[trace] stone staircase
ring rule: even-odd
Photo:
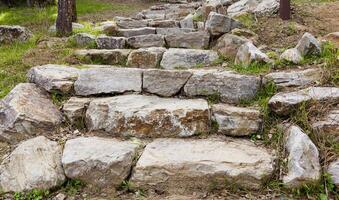
[[[83,66],[75,67],[50,64],[31,68],[27,75],[29,83],[20,83],[0,103],[0,139],[18,146],[2,164],[0,170],[0,187],[4,192],[30,190],[36,188],[48,189],[59,186],[67,179],[79,180],[98,190],[109,193],[113,192],[124,182],[128,182],[136,189],[154,192],[158,194],[189,194],[208,190],[212,187],[222,188],[234,185],[252,190],[259,190],[274,173],[277,156],[272,150],[259,143],[255,143],[250,140],[251,134],[260,134],[263,127],[263,119],[260,109],[256,107],[241,107],[241,101],[254,99],[258,93],[270,80],[280,88],[294,87],[307,88],[291,92],[283,91],[273,96],[269,103],[270,109],[279,115],[286,115],[298,104],[309,101],[339,102],[339,89],[334,87],[308,87],[321,79],[322,70],[317,68],[287,72],[274,72],[264,76],[240,74],[221,67],[219,62],[219,52],[211,50],[211,41],[222,34],[241,26],[237,21],[217,13],[209,16],[206,23],[207,28],[192,19],[201,2],[152,7],[138,14],[136,19],[117,17],[113,26],[109,21],[104,23],[98,28],[110,34],[96,37],[86,34],[79,34],[74,37],[78,44],[85,45],[95,42],[98,49],[78,49],[74,55],[81,59]],[[50,97],[56,94],[69,98],[59,109],[52,101]],[[59,136],[66,125],[74,132],[81,132],[80,136],[69,135],[60,140]],[[329,127],[328,121],[325,117],[321,124],[315,122],[315,127]],[[297,128],[290,131],[294,133],[308,137]],[[220,103],[212,103],[210,98],[216,98]],[[289,177],[289,181],[297,180],[301,177]],[[220,23],[228,25],[220,28]],[[333,112],[336,118],[339,112]],[[315,165],[320,164],[317,158]]]

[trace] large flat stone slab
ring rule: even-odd
[[[261,83],[260,78],[255,76],[238,74],[231,71],[215,70],[192,70],[193,74],[186,84],[184,88],[185,94],[189,97],[201,96],[205,97],[212,96],[218,96],[222,102],[227,103],[237,103],[241,100],[253,98],[256,94],[260,87]]]
[[[62,148],[57,142],[53,142],[42,136],[40,136],[20,143],[9,156],[4,159],[0,167],[0,188],[2,192],[20,192],[35,189],[50,189],[62,185],[65,180],[64,172],[61,164]]]
[[[126,38],[124,37],[115,37],[103,35],[101,35],[97,37],[96,42],[98,48],[101,49],[121,49],[125,48],[126,44]]]
[[[171,48],[179,48],[198,49],[207,49],[209,46],[210,36],[208,32],[202,31],[198,31],[200,32],[193,32],[174,34],[169,34],[165,36],[165,40],[167,45]]]
[[[69,178],[79,180],[89,185],[102,189],[111,189],[120,185],[128,176],[135,158],[138,145],[128,141],[120,141],[116,139],[110,139],[95,137],[80,137],[70,140],[68,140],[65,145],[62,158],[62,164],[65,171],[65,175]]]
[[[246,140],[232,139],[217,139],[157,139],[147,145],[144,151],[132,173],[131,182],[137,187],[144,189],[154,189],[171,193],[189,193],[187,192],[206,190],[212,184],[220,186],[227,186],[227,183],[238,184],[244,187],[253,188],[260,188],[263,180],[273,172],[273,157],[266,149],[257,146],[251,142]]]
[[[77,81],[75,82],[74,87],[76,95],[84,96],[104,94],[108,94],[123,93],[131,91],[136,92],[141,92],[142,82],[142,71],[138,69],[126,68],[95,68],[91,69],[86,69],[82,70]]]
[[[208,131],[210,122],[208,105],[206,101],[201,99],[187,100],[172,98],[161,98],[154,96],[132,95],[126,95],[108,98],[103,98],[92,100],[86,112],[86,123],[89,130],[94,131],[101,130],[109,133],[113,135],[117,135],[143,137],[181,137],[190,136]]]
[[[126,65],[127,60],[129,53],[130,55],[131,50],[127,49],[86,49],[82,50],[75,50],[74,55],[82,60],[82,61],[91,63],[95,63],[111,65]]]
[[[282,115],[286,115],[290,113],[293,109],[294,108],[304,102],[316,101],[331,102],[338,102],[339,100],[339,88],[333,87],[310,87],[305,89],[297,91],[291,92],[282,92],[275,95],[269,100],[269,105],[272,110],[278,114]]]
[[[78,75],[80,70],[76,68],[71,67],[62,65],[55,65],[49,64],[47,65],[39,66],[31,68],[28,73],[27,77],[29,81],[36,84],[40,87],[44,89],[49,92],[56,91],[54,92],[59,92],[65,94],[73,92],[73,87],[74,83],[78,77]]]
[[[318,117],[314,119],[313,120],[312,124],[311,124],[313,129],[320,132],[320,134],[324,134],[328,136],[331,135],[335,136],[336,139],[339,143],[339,105],[337,105],[337,106],[330,110],[326,113],[323,114],[325,115],[319,118]]]
[[[15,143],[24,139],[43,134],[51,134],[62,123],[63,118],[57,107],[53,104],[49,95],[43,90],[39,88],[34,84],[30,83],[20,83],[4,98],[0,102],[0,139],[10,143]]]
[[[162,58],[163,54],[166,50],[166,48],[160,47],[152,47],[148,48],[142,48],[135,50],[132,51],[128,57],[127,66],[131,67],[142,68],[159,68],[160,66],[160,62]]]
[[[117,32],[117,36],[126,37],[130,37],[142,35],[156,34],[156,29],[151,27],[144,27],[142,28],[125,29],[118,29]]]
[[[141,35],[127,38],[127,44],[132,48],[138,48],[157,47],[161,47],[165,46],[165,43],[164,36],[156,34],[153,34],[149,35]]]
[[[219,57],[217,53],[218,52],[208,50],[188,49],[171,48],[164,53],[163,58],[160,64],[162,68],[167,69],[175,69],[188,68],[192,68],[197,67],[203,65],[210,65],[217,61]]]

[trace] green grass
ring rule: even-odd
[[[240,73],[245,74],[257,74],[268,73],[270,70],[270,64],[268,64],[255,62],[248,65],[236,64],[232,65],[231,68]]]

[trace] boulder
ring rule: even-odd
[[[213,48],[213,50],[217,51],[219,54],[226,58],[234,59],[236,57],[239,47],[247,42],[249,42],[251,41],[245,38],[230,34],[225,34],[217,40],[216,44]]]
[[[193,18],[193,14],[190,14],[185,17],[185,18],[180,21],[180,26],[181,28],[185,28],[194,29],[195,28]]]
[[[202,139],[172,139],[157,139],[147,145],[143,153],[137,163],[132,173],[131,182],[135,187],[143,189],[152,189],[158,191],[164,191],[170,193],[182,194],[208,190],[213,184],[222,187],[228,187],[227,183],[239,185],[246,188],[250,188],[259,189],[264,179],[271,175],[273,171],[273,157],[266,149],[259,147],[247,140],[235,139],[214,138]]]
[[[177,35],[185,33],[193,32],[196,30],[192,29],[186,28],[181,28],[175,27],[177,28],[156,28],[156,32],[157,34],[167,36],[165,35],[170,35],[174,34]]]
[[[132,95],[125,95],[116,97],[95,99],[90,103],[86,113],[86,120],[87,126],[90,131],[97,131],[101,130],[111,134],[118,135],[140,137],[185,137],[206,132],[209,130],[209,125],[210,121],[209,116],[209,110],[207,101],[199,99],[186,100],[182,99],[161,98],[154,96]]]
[[[136,36],[145,35],[156,34],[156,29],[151,27],[145,27],[141,28],[125,29],[119,29],[117,32],[117,36],[126,37],[132,37]]]
[[[269,101],[269,105],[272,110],[276,113],[282,115],[287,115],[296,107],[300,105],[305,102],[317,101],[328,102],[338,102],[339,100],[339,88],[331,87],[310,87],[305,89],[292,92],[281,92],[273,96]]]
[[[254,98],[261,85],[261,81],[259,77],[249,75],[245,75],[237,74],[231,71],[215,70],[193,70],[193,76],[189,79],[184,88],[185,95],[189,97],[202,96],[207,97],[211,96],[219,98],[222,102],[227,103],[238,103],[242,100],[246,100]]]
[[[42,134],[50,134],[54,132],[62,122],[63,118],[57,107],[52,102],[49,95],[43,90],[39,88],[34,84],[30,83],[20,83],[4,98],[0,102],[0,139],[10,143],[17,143],[17,142],[30,137]]]
[[[303,58],[299,51],[295,48],[290,48],[292,49],[288,49],[283,52],[280,57],[281,60],[290,62],[294,64],[298,64],[302,62]]]
[[[58,92],[64,94],[68,94],[73,92],[73,87],[74,83],[77,79],[80,71],[79,69],[67,66],[61,65],[55,65],[49,64],[47,65],[39,66],[31,68],[28,72],[27,77],[30,83],[35,83],[35,84],[49,92]]]
[[[256,15],[269,15],[269,16],[274,14],[278,12],[280,5],[280,4],[279,0],[261,0],[261,1],[256,7],[253,11]]]
[[[164,28],[170,28],[179,27],[179,22],[178,22],[174,20],[153,20],[155,21],[150,21],[148,25],[149,27]]]
[[[227,14],[232,17],[237,16],[248,13],[253,13],[257,15],[272,15],[278,11],[280,4],[278,0],[240,0],[233,4],[227,8]]]
[[[169,97],[178,94],[188,80],[192,75],[192,73],[188,71],[178,70],[146,70],[143,74],[143,90],[150,93],[159,95],[160,96]]]
[[[248,29],[240,28],[236,28],[231,31],[232,36],[233,35],[234,35],[245,38],[251,41],[255,44],[257,44],[259,39],[259,36],[254,32]]]
[[[131,91],[136,92],[141,92],[142,80],[142,71],[138,69],[128,68],[95,68],[91,69],[86,69],[82,70],[77,81],[75,82],[74,87],[76,95],[84,96],[104,94],[114,94],[118,93],[118,94],[127,92]]]
[[[163,58],[160,64],[161,67],[165,69],[171,69],[188,68],[192,68],[197,67],[201,65],[205,65],[207,66],[212,64],[216,62],[219,58],[218,53],[214,51],[208,50],[187,49],[171,48],[164,53]]]
[[[248,65],[254,62],[265,63],[271,63],[272,61],[266,54],[261,51],[250,42],[246,42],[246,43],[240,46],[236,55],[235,61],[235,65],[236,64]]]
[[[339,185],[339,159],[336,160],[331,163],[330,164],[328,168],[328,172],[331,176],[334,184],[335,184],[338,189]]]
[[[96,40],[97,46],[99,49],[123,49],[125,47],[126,43],[126,38],[122,37],[115,37],[103,35],[99,35]]]
[[[222,34],[230,32],[231,30],[235,28],[239,28],[241,26],[240,22],[237,21],[225,15],[219,14],[215,12],[211,12],[209,15],[205,24],[205,30],[209,32],[210,32],[211,35],[216,36],[222,35]]]
[[[95,137],[80,137],[74,139],[68,140],[65,145],[62,157],[62,164],[65,171],[65,175],[69,178],[79,180],[89,185],[102,189],[111,189],[120,185],[129,175],[134,160],[137,155],[137,151],[138,145],[128,141],[120,141],[116,139],[110,139]]]
[[[0,25],[0,44],[7,44],[15,42],[15,41],[24,42],[28,40],[32,37],[32,33],[26,28],[21,26],[16,26]]]
[[[88,46],[92,46],[96,44],[96,36],[86,33],[79,33],[77,34],[73,37],[75,42],[78,46],[84,47]]]
[[[208,32],[202,31],[197,31],[199,32],[194,32],[175,34],[170,34],[165,36],[165,40],[167,45],[171,48],[179,48],[198,49],[207,49],[209,46],[210,36]]]
[[[37,137],[23,142],[18,145],[9,156],[4,159],[0,167],[0,188],[2,192],[21,192],[34,189],[50,189],[62,185],[65,180],[64,172],[61,164],[62,148],[57,142],[53,142],[42,136]]]
[[[226,135],[235,136],[248,136],[252,134],[260,132],[262,123],[262,117],[259,110],[252,108],[237,107],[225,104],[213,104],[212,107],[212,118],[218,125],[218,132]]]
[[[76,50],[74,53],[75,56],[86,62],[102,64],[113,65],[126,65],[127,59],[131,51],[132,50],[126,49],[87,49],[83,50]]]
[[[323,116],[319,118],[318,117],[314,119],[311,125],[314,130],[324,134],[328,136],[332,135],[335,136],[336,141],[339,142],[339,105],[337,105],[337,106],[328,111],[326,114],[324,112],[324,116]]]
[[[63,105],[62,110],[63,113],[71,123],[72,124],[77,125],[84,126],[84,118],[86,111],[87,108],[91,100],[91,98],[86,98],[72,97]]]
[[[165,46],[165,43],[164,36],[156,34],[151,34],[153,35],[143,35],[131,37],[127,39],[127,44],[132,48],[139,48],[156,47],[161,47]]]
[[[310,69],[300,70],[295,70],[283,71],[273,72],[268,74],[263,78],[267,81],[273,81],[278,88],[297,87],[303,87],[311,85],[320,82],[322,78],[322,70],[319,68],[308,68]]]
[[[226,7],[230,5],[231,4],[233,0],[207,0],[203,2],[202,9],[202,14],[204,19],[206,19],[211,12],[215,12],[221,14],[226,14]]]
[[[149,20],[136,20],[131,18],[121,17],[115,17],[114,20],[117,26],[122,29],[139,28],[147,27],[149,22]]]
[[[287,151],[288,156],[287,160],[288,164],[288,170],[287,174],[283,177],[283,181],[286,186],[291,187],[300,187],[306,183],[319,181],[320,177],[320,171],[321,169],[319,161],[319,153],[317,148],[306,134],[299,127],[294,125],[290,125],[285,131],[285,141],[286,139],[285,147]]]
[[[160,67],[160,62],[164,53],[166,50],[166,48],[160,47],[151,47],[149,48],[143,48],[135,50],[132,51],[128,57],[127,66],[131,67],[142,68],[156,68]]]
[[[309,33],[306,32],[302,37],[298,43],[296,47],[296,48],[300,53],[302,56],[311,55],[319,55],[321,52],[321,46],[319,42],[314,36]]]

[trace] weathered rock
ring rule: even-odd
[[[195,135],[209,130],[209,110],[207,102],[204,100],[199,99],[189,100],[177,99],[161,98],[154,96],[130,95],[125,95],[116,97],[96,99],[91,102],[87,110],[86,117],[87,126],[91,131],[100,130],[117,135],[143,137],[183,137]]]
[[[214,51],[215,49],[218,53],[226,58],[234,59],[235,58],[238,51],[239,47],[247,42],[249,42],[249,40],[245,38],[230,34],[226,34],[224,35],[218,39],[216,44],[213,48]]]
[[[326,135],[331,135],[335,136],[336,139],[339,143],[339,107],[338,105],[335,107],[327,113],[323,117],[319,118],[317,118],[313,121],[312,126],[315,130]]]
[[[141,28],[127,29],[119,29],[117,32],[117,36],[128,37],[126,38],[130,37],[144,35],[156,34],[156,29],[151,27],[145,27]]]
[[[104,21],[106,22],[101,22],[98,27],[95,27],[95,29],[103,32],[104,34],[109,35],[115,35],[117,32],[118,28],[115,22],[113,21]]]
[[[196,28],[194,26],[193,16],[194,15],[191,14],[187,15],[184,19],[180,21],[180,27],[183,28],[187,28],[192,29]]]
[[[225,104],[212,104],[212,110],[213,120],[217,121],[218,127],[218,132],[226,135],[237,136],[247,136],[251,134],[259,132],[261,128],[262,122],[260,111],[256,109],[250,108],[236,107]]]
[[[279,4],[280,5],[278,0],[240,0],[228,7],[227,12],[228,15],[233,17],[248,13],[253,13],[257,15],[271,15],[277,12],[279,8]]]
[[[339,100],[339,88],[331,87],[310,87],[305,89],[297,91],[291,92],[282,92],[275,95],[269,100],[269,105],[272,110],[278,114],[282,115],[286,115],[290,113],[294,108],[304,102],[317,101],[338,102]]]
[[[72,23],[72,30],[77,30],[85,28],[85,26],[81,24],[73,22]],[[50,27],[49,26],[48,32],[52,33],[56,33],[56,26],[55,24],[53,25]]]
[[[149,20],[137,20],[129,18],[121,17],[115,17],[114,20],[116,24],[119,28],[125,29],[136,28],[140,28],[147,27]]]
[[[122,37],[115,37],[103,35],[99,35],[96,40],[97,46],[99,49],[123,49],[125,47],[126,43],[126,38]]]
[[[78,180],[101,189],[112,189],[112,187],[116,187],[126,179],[131,169],[138,145],[127,141],[120,141],[116,139],[110,139],[94,137],[82,137],[70,140],[66,142],[62,158],[62,163],[65,173],[68,178]]]
[[[262,52],[250,42],[247,42],[239,47],[235,60],[235,63],[238,64],[248,65],[252,63],[253,62],[259,62],[270,63],[272,62],[268,56],[264,53]]]
[[[279,0],[262,0],[256,7],[253,11],[255,14],[260,15],[272,15],[278,12],[279,8],[280,5]]]
[[[91,100],[91,98],[85,98],[71,97],[63,106],[62,111],[67,118],[71,123],[75,125],[79,125],[83,126],[86,110]]]
[[[187,71],[177,70],[146,70],[143,74],[143,90],[150,93],[155,94],[162,96],[169,97],[178,94],[188,80],[192,75],[192,73]]]
[[[232,30],[231,33],[233,35],[239,36],[247,39],[251,41],[255,44],[258,43],[259,37],[256,33],[248,29],[240,28],[236,28]]]
[[[210,65],[217,61],[219,57],[217,53],[218,52],[208,50],[186,49],[171,48],[165,52],[162,60],[160,66],[165,69],[187,68],[191,68],[196,67],[200,65]]]
[[[339,187],[339,159],[336,160],[331,163],[330,164],[328,168],[328,172],[331,176],[333,181],[337,188]]]
[[[152,9],[152,8],[147,10],[143,10],[143,11],[137,14],[137,18],[140,19],[147,19],[160,20],[164,20],[166,17],[166,13],[164,12],[165,8],[164,7],[162,8],[156,9]]]
[[[196,22],[197,30],[202,31],[206,30],[205,29],[205,23],[203,22]]]
[[[77,34],[73,37],[75,42],[78,46],[88,46],[96,44],[96,37],[93,35],[86,33],[79,33]]]
[[[311,69],[299,70],[292,70],[286,71],[274,72],[270,73],[265,76],[265,80],[272,81],[280,88],[289,87],[303,87],[311,85],[321,81],[322,75],[322,70],[319,68],[309,68]]]
[[[215,12],[221,14],[226,14],[226,6],[229,6],[231,4],[232,0],[207,0],[203,2],[202,9],[202,14],[205,20],[208,16],[211,12]]]
[[[128,57],[127,66],[139,68],[156,68],[160,67],[160,62],[162,58],[163,54],[166,50],[166,48],[160,47],[151,47],[149,48],[143,48],[135,50],[132,51]]]
[[[165,35],[180,34],[192,32],[196,31],[193,29],[184,28],[180,28],[176,27],[178,28],[156,28],[156,32],[157,34],[167,36]]]
[[[302,56],[311,55],[319,55],[321,52],[321,46],[319,42],[314,36],[309,33],[306,32],[302,37],[298,43],[296,47],[296,48],[300,53]]]
[[[27,28],[19,26],[14,26],[0,25],[0,44],[6,44],[11,43],[15,41],[23,42],[29,40],[32,36],[32,34]]]
[[[60,93],[65,94],[73,92],[73,87],[74,83],[78,77],[79,72],[80,70],[72,67],[61,65],[55,65],[49,64],[47,65],[39,66],[31,68],[28,73],[27,77],[30,82],[35,84],[49,92],[55,91]]]
[[[237,28],[241,26],[240,22],[237,21],[224,15],[216,13],[217,12],[211,12],[209,15],[205,25],[205,29],[211,33],[211,35],[215,35],[216,36],[226,33],[230,32],[232,29]]]
[[[267,150],[257,146],[247,140],[233,139],[214,138],[209,139],[158,139],[147,145],[144,151],[132,173],[131,182],[137,187],[145,189],[155,189],[158,191],[166,191],[170,193],[190,193],[193,191],[198,191],[207,190],[211,184],[221,186],[226,186],[225,181],[238,184],[244,187],[253,188],[260,188],[262,181],[272,173],[273,169],[273,157]]]
[[[174,20],[153,20],[155,21],[150,21],[148,25],[148,26],[152,27],[161,28],[170,28],[179,27],[179,22],[178,22]]]
[[[61,185],[65,181],[65,177],[61,163],[62,147],[55,142],[49,140],[42,136],[40,136],[21,143],[9,156],[5,158],[0,167],[0,188],[2,192],[20,192],[35,189],[50,189]]]
[[[15,143],[22,140],[36,135],[52,133],[61,123],[63,118],[57,107],[52,102],[48,94],[44,91],[38,88],[35,84],[27,83],[21,83],[16,86],[5,98],[0,101],[0,139],[10,143]]]
[[[297,64],[302,63],[300,62],[304,59],[303,58],[299,51],[295,48],[290,48],[292,49],[288,49],[281,54],[280,59],[284,61],[293,62],[291,63]]]
[[[165,46],[165,43],[164,36],[156,34],[151,34],[153,35],[143,35],[131,37],[127,39],[127,43],[130,47],[134,48],[138,48],[157,47],[161,47]]]
[[[89,62],[104,64],[113,65],[125,65],[127,61],[128,55],[130,54],[131,50],[127,49],[87,49],[83,50],[76,50],[73,54],[81,59],[81,60]]]
[[[326,35],[323,38],[322,36],[322,40],[333,43],[336,47],[337,48],[339,48],[339,32],[332,32],[334,33],[330,33]]]
[[[210,36],[208,32],[203,31],[199,31],[197,32],[193,32],[176,34],[172,34],[165,36],[165,38],[167,45],[171,48],[180,48],[199,49],[207,49],[209,46]]]
[[[82,70],[77,81],[75,82],[74,87],[76,94],[81,96],[85,96],[103,94],[107,94],[122,93],[130,91],[141,92],[142,80],[142,71],[138,69],[128,68],[96,68],[92,69],[88,69]]]
[[[202,96],[206,97],[211,96],[215,96],[219,97],[222,102],[227,103],[237,103],[241,100],[248,99],[252,99],[256,94],[260,87],[261,82],[259,77],[249,75],[245,75],[237,74],[233,72],[229,71],[213,70],[197,70],[193,71],[193,75],[186,84],[184,88],[185,94],[190,97],[198,96]]]
[[[287,174],[283,178],[283,183],[289,187],[297,187],[309,182],[314,182],[320,179],[320,172],[319,153],[317,148],[306,134],[297,126],[291,125],[285,132],[286,145],[285,145],[288,155],[288,170]]]

